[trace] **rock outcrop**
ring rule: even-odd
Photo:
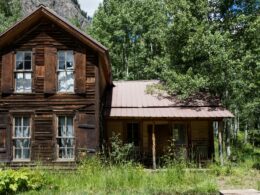
[[[77,0],[20,0],[21,2],[21,7],[22,15],[26,15],[30,13],[37,8],[41,4],[46,6],[52,9],[60,15],[65,18],[71,21],[76,21],[77,24],[80,28],[85,29],[89,25],[90,21],[90,17],[87,16],[87,13],[81,10]]]

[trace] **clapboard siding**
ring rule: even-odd
[[[96,100],[100,89],[96,89],[96,80],[97,76],[95,71],[99,64],[99,56],[92,48],[88,47],[59,27],[46,19],[42,19],[37,25],[14,42],[6,51],[3,48],[3,53],[10,53],[10,47],[14,55],[16,51],[23,50],[29,50],[33,52],[33,91],[29,94],[17,94],[13,93],[7,94],[3,94],[0,98],[0,105],[1,109],[9,110],[8,117],[12,117],[12,112],[23,115],[25,111],[30,111],[32,119],[32,123],[31,156],[32,161],[40,161],[52,163],[56,160],[56,136],[55,117],[62,114],[72,113],[75,117],[74,127],[76,136],[76,154],[79,150],[98,149],[99,144],[96,137],[99,131],[97,123],[100,123],[95,117],[98,111],[99,106]],[[81,76],[79,83],[84,86],[79,87],[78,93],[72,94],[58,94],[51,84],[56,85],[57,79],[56,66],[54,69],[53,65],[57,58],[57,50],[73,50],[76,55],[81,51],[80,57],[84,56],[84,60],[78,60],[81,64],[81,69],[85,71],[83,77],[79,71],[77,74]],[[2,86],[2,55],[0,55],[0,86]],[[94,128],[89,129],[77,127],[80,119],[80,123],[89,125]],[[7,155],[0,154],[0,161],[4,159],[8,160]],[[52,52],[51,55],[46,57],[46,52]],[[83,121],[79,116],[85,116]],[[9,149],[12,150],[12,145],[9,144]],[[49,75],[52,71],[56,75]],[[12,128],[11,122],[8,127]]]

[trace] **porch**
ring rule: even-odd
[[[174,151],[182,150],[185,158],[198,161],[205,161],[213,158],[214,150],[213,122],[216,121],[220,122],[219,129],[219,143],[221,143],[221,131],[222,127],[221,122],[224,118],[230,118],[234,115],[226,109],[222,107],[220,101],[217,97],[213,97],[206,93],[195,94],[184,100],[179,99],[178,96],[169,94],[164,90],[157,87],[160,81],[154,80],[148,81],[118,81],[114,82],[114,87],[109,90],[106,97],[106,102],[104,106],[105,124],[105,128],[104,132],[106,141],[109,141],[113,133],[120,135],[121,140],[125,143],[134,143],[136,150],[142,161],[147,159],[148,161],[153,163],[154,168],[159,161],[161,156],[169,153],[170,139],[175,141],[172,143]]]
[[[113,135],[118,135],[123,142],[124,143],[133,143],[135,150],[135,154],[140,161],[148,165],[152,165],[154,167],[161,162],[162,157],[170,152],[174,152],[178,156],[188,160],[193,160],[200,163],[213,159],[214,149],[213,120],[187,120],[165,119],[157,120],[159,119],[147,119],[143,118],[141,119],[133,118],[131,119],[110,119],[106,121],[106,133],[105,137],[108,143]]]

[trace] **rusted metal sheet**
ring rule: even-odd
[[[108,95],[106,105],[106,117],[140,117],[173,118],[218,118],[233,117],[232,113],[221,106],[220,102],[217,98],[213,98],[206,94],[205,95],[201,94],[192,97],[184,101],[179,99],[175,96],[168,95],[165,91],[159,90],[155,90],[152,92],[150,92],[154,90],[149,90],[150,87],[159,83],[159,81],[154,80],[150,81],[122,81],[114,82],[115,87],[112,89]]]
[[[106,111],[106,115],[110,117],[143,117],[170,118],[220,118],[233,117],[233,114],[227,110],[222,108],[200,107],[196,107],[192,108],[188,107],[176,107],[174,108],[111,108],[107,108]]]

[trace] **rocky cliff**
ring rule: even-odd
[[[81,10],[77,0],[20,0],[21,4],[21,7],[22,15],[26,15],[30,13],[34,10],[41,4],[42,4],[52,9],[60,15],[70,21],[73,21],[74,24],[83,29],[87,28],[90,22],[90,17],[87,16],[87,13]]]

